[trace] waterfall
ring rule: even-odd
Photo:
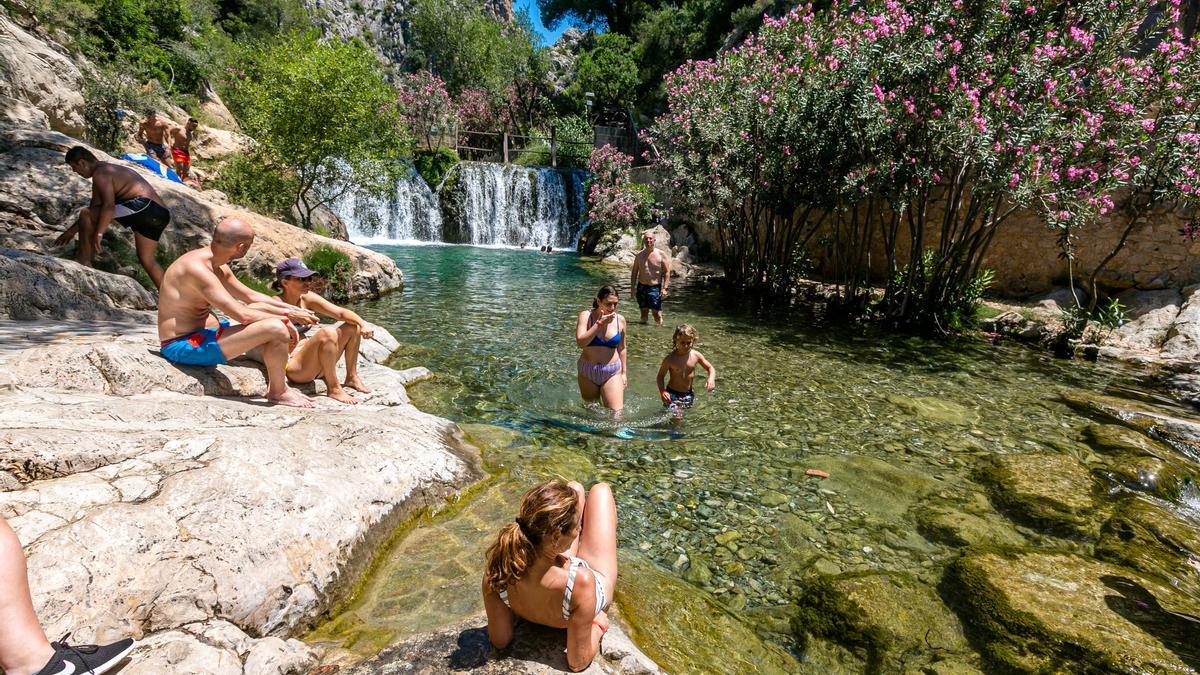
[[[439,241],[477,245],[540,246],[549,244],[557,248],[574,248],[578,238],[585,201],[583,183],[587,175],[585,171],[472,162],[461,162],[449,171],[436,192],[415,171],[398,182],[394,194],[384,198],[350,194],[336,201],[331,207],[346,223],[352,240],[357,242],[414,241]]]
[[[442,216],[437,196],[418,173],[412,171],[408,176],[398,180],[393,194],[385,197],[349,192],[334,202],[330,207],[346,224],[351,240],[358,242],[413,241],[439,241],[442,229]]]

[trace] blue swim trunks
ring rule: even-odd
[[[667,386],[666,391],[672,402],[666,407],[691,408],[694,403],[694,390],[690,390],[686,392],[680,392]]]
[[[636,298],[640,309],[648,309],[657,311],[661,309],[661,285],[649,285],[638,283],[636,289]]]
[[[218,329],[210,329],[206,328],[186,335],[182,335],[162,342],[160,346],[160,354],[170,362],[183,365],[206,366],[222,365],[227,362],[218,343],[219,336],[230,324],[225,321],[220,321]]]

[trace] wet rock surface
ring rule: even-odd
[[[1168,585],[1131,569],[1067,553],[970,551],[951,566],[943,587],[961,604],[965,623],[970,627],[979,647],[995,667],[1018,672],[1047,672],[1061,670],[1076,672],[1195,672],[1200,665],[1200,622],[1171,613],[1165,606],[1168,602],[1196,617],[1196,603]]]
[[[854,647],[863,659],[869,672],[899,672],[909,668],[919,670],[947,660],[960,659],[959,664],[966,665],[978,659],[966,642],[961,624],[930,587],[901,572],[872,572],[851,574],[822,578],[811,583],[799,599],[800,610],[791,625],[802,640],[811,634]]]
[[[997,507],[1030,524],[1053,531],[1065,532],[1092,533],[1098,526],[1094,514],[1099,505],[1092,496],[1094,485],[1089,469],[1073,458],[1064,454],[1031,453],[998,457],[976,471],[976,477],[988,487],[991,496]]]

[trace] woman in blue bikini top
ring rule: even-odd
[[[605,608],[610,604],[617,580],[616,506],[610,486],[601,482],[585,494],[582,484],[557,480],[534,486],[523,497],[518,518],[503,526],[488,552],[482,587],[490,641],[500,650],[512,642],[515,616],[547,626],[567,629],[567,665],[572,671],[584,670],[592,661],[609,624]]]
[[[581,312],[577,318],[576,342],[582,351],[577,363],[577,379],[581,396],[585,402],[601,401],[607,408],[619,413],[623,406],[624,391],[627,386],[627,361],[624,317],[616,313],[619,295],[613,286],[607,285],[602,287],[594,298],[592,310]]]

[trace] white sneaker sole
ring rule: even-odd
[[[110,659],[106,662],[86,671],[81,671],[78,675],[102,675],[121,663],[136,646],[136,641],[123,651]]]

